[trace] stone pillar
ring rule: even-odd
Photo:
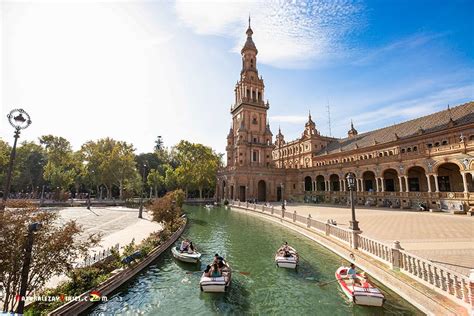
[[[402,178],[400,175],[398,178],[399,180],[400,192],[404,192],[403,189],[403,185]]]
[[[426,181],[428,181],[428,193],[431,193],[431,178],[429,174],[427,174],[426,177]]]
[[[356,179],[356,191],[359,192],[360,191],[359,186],[359,179]]]
[[[351,242],[350,240],[351,248],[354,249],[358,249],[358,235],[362,233],[362,231],[351,230]]]
[[[468,193],[468,188],[467,184],[466,173],[462,172],[464,173],[461,173],[463,182],[464,192],[464,193]]]
[[[343,180],[343,191],[346,192],[347,188],[347,186],[346,181],[348,180],[344,179]]]
[[[398,270],[400,267],[400,258],[401,258],[400,254],[400,250],[402,250],[401,246],[399,241],[394,241],[393,243],[392,250],[391,248],[392,254],[391,269]]]
[[[309,214],[307,220],[307,227],[310,228],[311,226],[311,214]]]
[[[439,191],[438,176],[437,174],[432,175],[434,176],[435,184],[435,192],[438,193]]]
[[[381,183],[381,192],[385,192],[384,180],[383,176],[381,179],[380,177]]]
[[[409,189],[408,176],[404,176],[405,183],[406,187],[405,186],[406,192],[409,192]]]
[[[379,178],[375,178],[376,182],[376,192],[379,192]]]
[[[359,180],[361,181],[361,192],[364,192],[365,191],[364,184],[364,180],[363,179]]]
[[[330,182],[328,179],[326,182],[326,187],[328,192],[332,191],[331,190],[330,186]]]

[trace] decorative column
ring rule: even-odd
[[[405,176],[404,177],[406,188],[406,192],[409,192],[409,189],[408,178],[409,177]]]
[[[363,179],[359,180],[361,181],[361,191],[364,192],[365,191],[364,187],[364,183]]]
[[[399,180],[400,192],[403,192],[403,185],[402,178],[400,175],[398,178]]]
[[[330,181],[331,180],[327,180],[327,191],[330,192],[331,192]]]
[[[432,175],[434,176],[435,182],[435,192],[438,193],[439,191],[438,176],[437,174]]]
[[[464,193],[468,193],[468,188],[467,184],[466,173],[462,172],[464,173],[461,173],[463,182],[464,189]]]
[[[359,192],[360,192],[359,179],[356,179],[356,191]]]
[[[430,175],[426,175],[428,187],[428,192],[431,193],[431,186]]]
[[[385,192],[384,180],[383,176],[381,179],[380,177],[381,183],[381,192]]]
[[[375,178],[376,182],[376,192],[379,192],[379,178]]]
[[[347,180],[343,179],[343,191],[346,192],[347,186],[346,181]]]

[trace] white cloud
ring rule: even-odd
[[[252,15],[252,27],[254,31],[254,40],[260,52],[259,56],[261,62],[280,67],[303,67],[316,61],[321,62],[329,58],[333,58],[340,54],[344,51],[343,42],[347,35],[359,28],[363,23],[361,4],[350,0],[324,1],[247,1],[231,2],[222,0],[210,2],[191,2],[183,0],[177,0],[176,5],[176,12],[179,19],[199,34],[221,35],[233,38],[236,42],[234,51],[239,51],[245,40],[245,32],[248,13]]]

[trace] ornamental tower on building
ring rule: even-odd
[[[267,167],[271,165],[272,161],[272,135],[267,118],[267,111],[269,108],[269,103],[264,101],[264,85],[263,78],[258,74],[257,63],[257,57],[258,51],[252,39],[253,32],[251,28],[249,18],[249,26],[246,32],[247,39],[241,51],[242,67],[240,74],[240,80],[236,83],[234,91],[235,95],[235,99],[234,103],[231,107],[232,123],[230,131],[227,138],[227,166],[246,167],[250,166],[259,167]]]

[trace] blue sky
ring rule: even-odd
[[[248,15],[251,14],[255,42],[258,49],[258,68],[265,81],[271,127],[275,135],[280,125],[287,141],[301,136],[309,109],[321,134],[329,135],[326,105],[330,104],[332,136],[345,137],[352,118],[360,133],[430,113],[474,99],[474,23],[468,13],[474,12],[474,1],[341,1],[239,2],[218,1],[197,3],[188,1],[162,2],[65,1],[60,3],[3,1],[0,5],[1,25],[1,88],[2,118],[13,107],[22,107],[32,115],[33,125],[22,134],[22,139],[34,139],[43,134],[56,134],[70,139],[76,149],[87,140],[110,136],[133,143],[139,152],[151,150],[156,135],[162,135],[168,146],[183,139],[204,143],[223,153],[230,122],[230,105],[234,99],[233,88],[238,79],[241,65],[239,51],[244,42]],[[10,141],[12,132],[3,118],[0,137]]]

